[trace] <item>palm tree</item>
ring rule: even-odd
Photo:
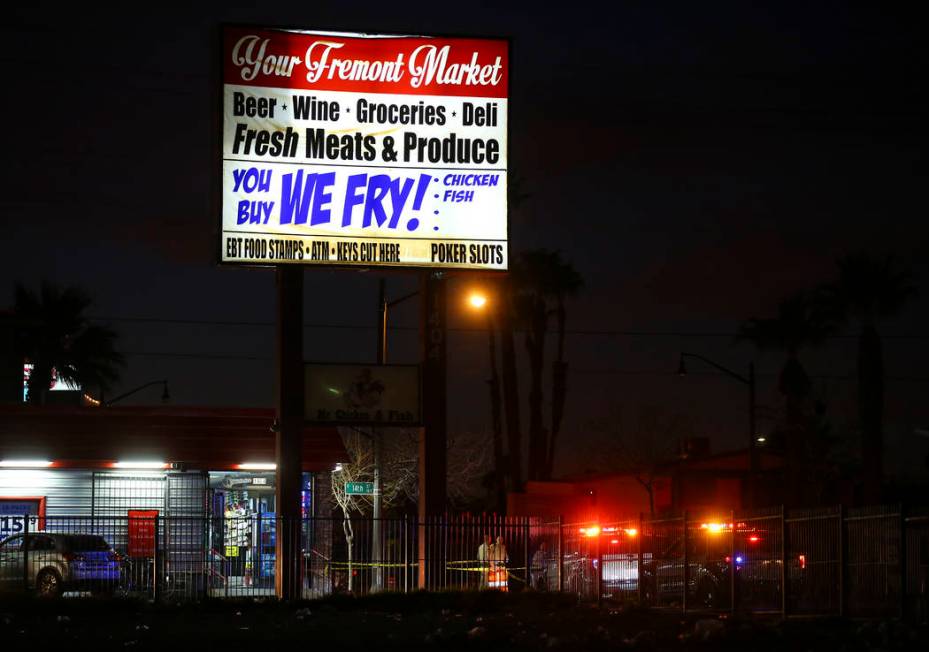
[[[883,463],[883,438],[884,380],[882,341],[877,329],[879,320],[897,315],[916,292],[911,273],[896,256],[874,256],[864,252],[847,255],[838,261],[839,280],[823,289],[823,296],[833,315],[842,322],[856,321],[859,326],[858,353],[858,405],[862,439],[861,451],[865,470],[864,491],[866,500],[876,502],[880,500]]]
[[[576,294],[582,285],[582,279],[570,263],[563,260],[559,252],[540,249],[525,252],[518,256],[512,269],[514,309],[518,320],[525,331],[525,344],[530,364],[529,417],[529,479],[544,480],[551,476],[556,442],[560,429],[566,393],[566,364],[564,360],[565,298]],[[553,366],[552,422],[550,431],[546,432],[543,425],[542,409],[543,399],[543,378],[546,332],[551,314],[556,314],[559,329],[557,357]]]
[[[38,294],[20,284],[16,284],[14,313],[30,326],[23,328],[17,341],[18,353],[31,362],[33,366],[28,385],[30,403],[44,403],[54,370],[59,380],[84,388],[95,386],[104,391],[119,378],[119,369],[124,363],[123,356],[114,349],[117,334],[109,328],[89,323],[85,313],[92,301],[85,292],[76,287],[61,287],[43,280]]]
[[[777,316],[772,318],[752,319],[742,325],[738,338],[752,342],[761,351],[782,351],[786,353],[786,361],[779,375],[778,388],[785,400],[785,438],[784,442],[788,473],[793,476],[787,488],[793,500],[800,498],[800,483],[811,460],[806,452],[815,428],[809,400],[812,388],[812,383],[800,360],[800,354],[804,349],[819,345],[835,328],[834,322],[822,308],[822,304],[810,293],[800,292],[784,300],[779,304]]]

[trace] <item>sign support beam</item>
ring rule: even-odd
[[[276,272],[277,295],[278,305],[276,343],[276,393],[277,425],[275,431],[275,460],[277,467],[276,500],[278,519],[277,523],[275,592],[279,600],[295,600],[301,597],[302,580],[301,525],[302,447],[304,420],[303,310],[303,267],[279,266]]]
[[[425,271],[421,276],[421,318],[420,333],[422,352],[423,424],[420,430],[419,455],[419,491],[418,512],[420,527],[419,538],[419,587],[424,590],[429,584],[428,570],[423,562],[427,557],[427,538],[424,526],[427,518],[442,514],[446,511],[446,461],[447,443],[446,420],[446,281],[441,275]]]

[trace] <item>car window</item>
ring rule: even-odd
[[[68,551],[77,552],[100,552],[109,551],[110,547],[106,541],[100,536],[86,535],[68,536],[64,541],[64,549]]]
[[[55,549],[54,541],[51,537],[43,536],[35,536],[30,538],[30,542],[29,544],[30,550],[39,551],[50,551]]]
[[[16,536],[12,537],[0,545],[0,552],[4,552],[17,551],[21,550],[23,540],[23,536]]]

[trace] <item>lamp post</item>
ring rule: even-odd
[[[747,377],[735,372],[701,355],[685,352],[680,352],[678,375],[685,376],[687,372],[685,365],[685,357],[694,358],[722,372],[726,375],[746,385],[749,391],[749,422],[748,443],[749,461],[748,506],[754,506],[754,487],[758,464],[756,446],[756,403],[755,399],[756,389],[754,363],[750,361]]]
[[[383,443],[382,433],[375,427],[372,434],[374,459],[374,496],[373,500],[372,553],[375,563],[379,564],[382,552],[381,539],[381,525],[382,503],[380,485]],[[386,283],[384,278],[379,279],[378,298],[377,361],[379,365],[387,364],[388,340],[387,335],[389,313],[390,309],[416,296],[423,294],[424,288],[428,288],[428,283],[424,283],[420,290],[413,291],[396,299],[388,301],[386,297]],[[472,292],[468,299],[469,306],[477,310],[483,309],[487,301],[486,296],[478,292]],[[372,591],[383,589],[383,575],[381,566],[376,565],[372,574]],[[438,400],[445,401],[444,388]],[[428,338],[424,331],[420,337]],[[444,360],[441,366],[444,372]],[[444,440],[444,426],[442,436]],[[420,501],[424,500],[421,494]],[[444,304],[441,311],[444,312]],[[429,322],[428,318],[423,322]]]
[[[377,591],[383,589],[383,573],[380,565],[382,553],[381,538],[381,527],[382,503],[380,481],[383,444],[382,434],[379,428],[372,428],[372,434],[374,465],[374,485],[372,535],[372,555],[375,565],[372,575],[372,591]],[[412,292],[392,301],[386,301],[386,282],[382,277],[379,281],[377,344],[377,364],[382,365],[387,364],[387,325],[389,309],[419,294],[419,290]]]
[[[155,385],[162,384],[163,388],[161,399],[163,403],[167,403],[170,399],[168,388],[167,379],[159,380],[151,381],[122,394],[110,400],[102,402],[102,405],[108,407],[117,402],[142,390]]]

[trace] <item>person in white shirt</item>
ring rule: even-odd
[[[487,588],[487,572],[491,559],[491,554],[494,547],[491,536],[489,534],[485,534],[483,538],[483,542],[479,547],[477,553],[477,560],[483,569],[480,574],[481,579],[480,584],[481,588]]]

